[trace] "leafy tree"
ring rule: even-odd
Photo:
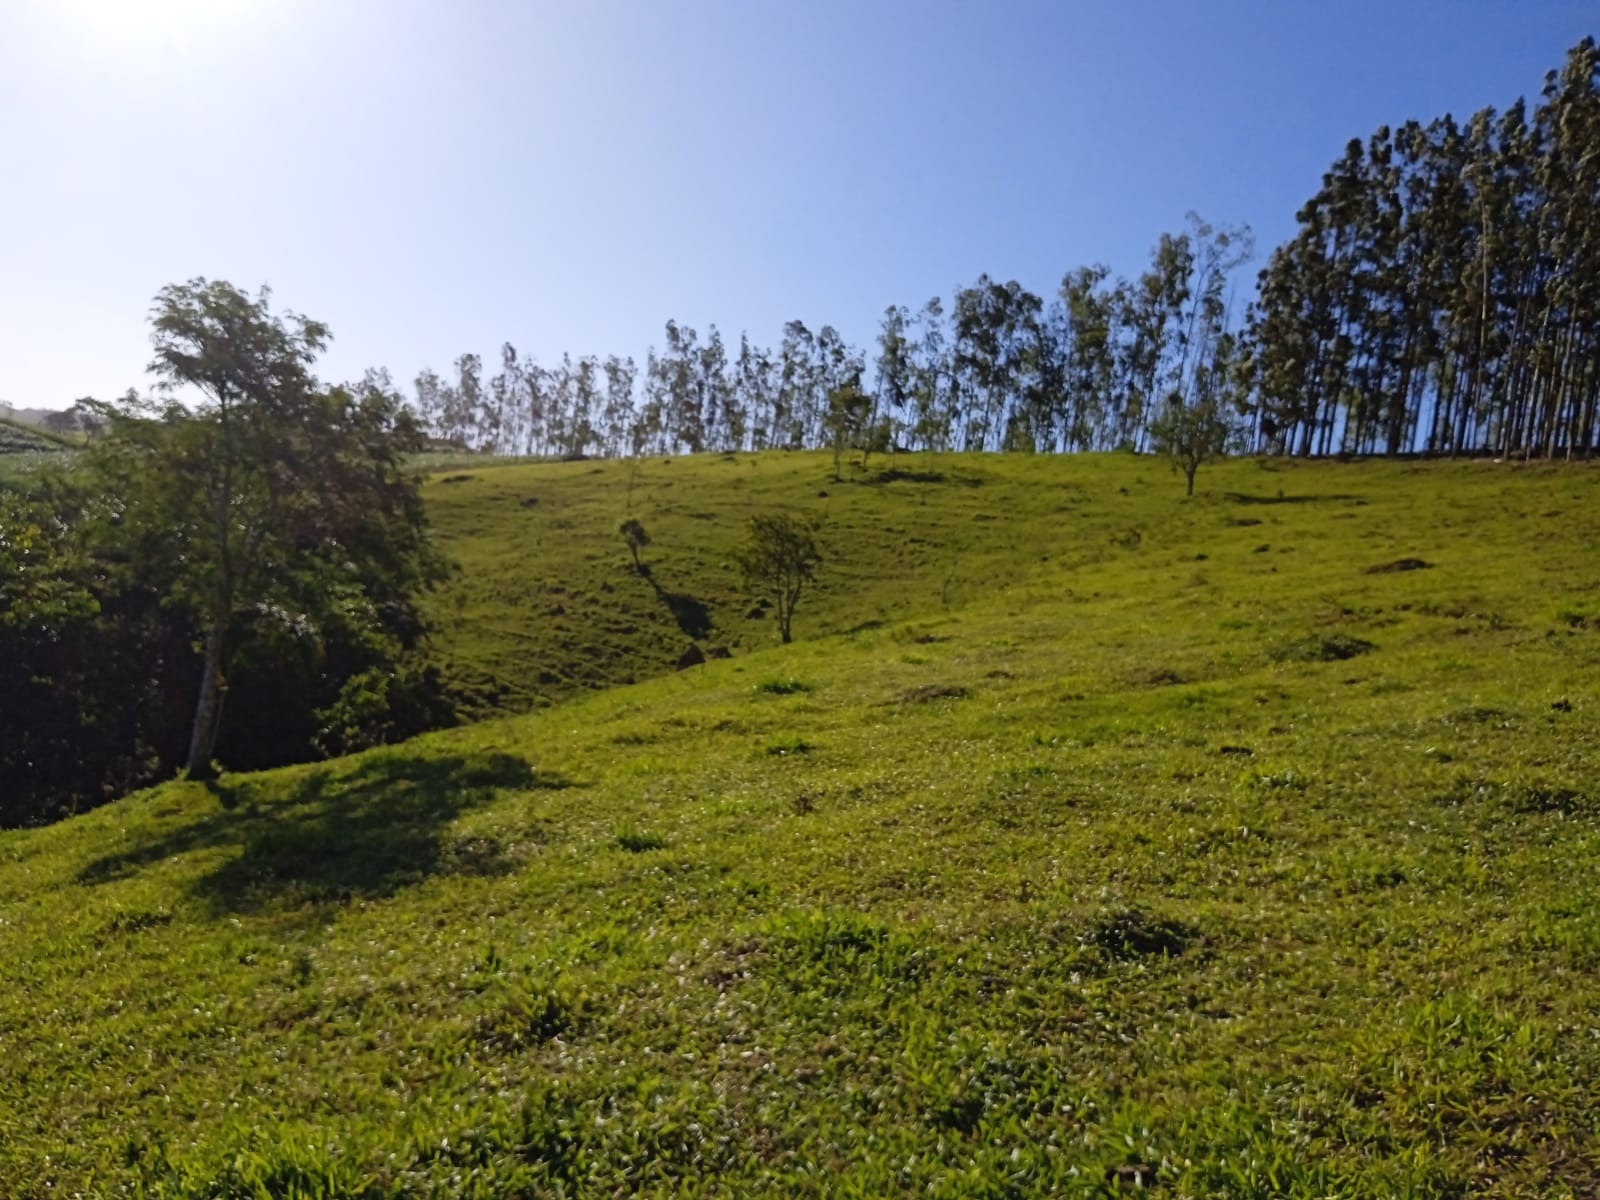
[[[777,396],[776,365],[769,350],[752,346],[746,335],[741,335],[740,350],[736,366],[735,386],[739,396],[738,405],[745,415],[751,449],[765,449],[773,441],[775,421],[774,408]]]
[[[750,519],[746,538],[735,554],[735,563],[747,588],[758,594],[772,594],[776,603],[776,614],[783,644],[791,643],[793,614],[805,584],[813,582],[822,558],[815,542],[815,524],[807,519],[789,514],[757,514]]]
[[[834,481],[842,480],[841,468],[843,456],[847,449],[862,449],[870,452],[871,445],[869,439],[873,399],[863,391],[858,379],[851,379],[829,390],[825,425],[833,453]]]
[[[1202,464],[1225,453],[1231,428],[1225,416],[1212,401],[1186,406],[1175,394],[1169,400],[1160,416],[1150,423],[1149,431],[1153,448],[1171,459],[1175,469],[1181,469],[1186,477],[1188,495],[1193,495],[1195,475]]]
[[[779,382],[769,443],[775,447],[798,449],[805,445],[809,426],[808,416],[816,407],[814,397],[818,384],[820,372],[817,362],[816,338],[801,320],[792,320],[785,324],[778,360]]]
[[[640,521],[635,518],[629,518],[620,523],[619,532],[626,544],[632,556],[635,572],[641,576],[648,573],[640,557],[641,551],[651,544],[652,539]]]
[[[604,371],[606,382],[605,404],[603,413],[604,439],[602,449],[607,456],[616,456],[623,448],[623,441],[628,433],[635,415],[633,395],[636,368],[632,358],[620,358],[612,354],[604,361]]]
[[[309,370],[330,337],[325,325],[296,314],[274,315],[265,289],[254,298],[225,282],[197,279],[162,290],[153,306],[154,371],[168,395],[165,405],[109,408],[110,434],[92,445],[85,463],[89,479],[121,506],[118,521],[104,524],[101,537],[163,587],[167,603],[193,614],[203,656],[185,760],[191,777],[209,777],[222,719],[230,665],[241,647],[273,629],[314,632],[334,621],[413,645],[424,633],[414,598],[443,575],[444,565],[428,540],[416,479],[405,470],[404,457],[421,448],[423,438],[384,375],[374,374],[355,388],[321,389]],[[196,399],[192,409],[178,402],[180,390]]]
[[[877,404],[889,423],[889,441],[894,439],[895,431],[904,420],[913,395],[913,348],[908,335],[910,315],[904,306],[891,306],[885,310],[878,337],[877,380]]]
[[[1075,449],[1093,446],[1096,428],[1114,411],[1115,354],[1117,306],[1104,286],[1110,270],[1102,265],[1076,268],[1063,278],[1059,290],[1064,385],[1067,409],[1064,415],[1066,449]]]
[[[496,433],[495,442],[485,447],[490,452],[515,453],[514,447],[518,444],[517,433],[521,415],[520,397],[523,385],[522,369],[515,346],[508,342],[501,347],[501,371],[491,379],[489,388],[491,415],[488,424]]]
[[[120,503],[83,486],[80,472],[64,468],[30,480],[28,493],[0,489],[0,728],[0,825],[46,822],[103,802],[150,781],[163,763],[178,759],[186,716],[182,696],[192,696],[193,629],[185,616],[164,604],[163,588],[143,578],[127,554],[97,553],[89,533],[121,521]]]
[[[932,452],[948,446],[954,415],[952,388],[952,369],[946,352],[945,317],[941,301],[936,295],[928,300],[916,318],[920,336],[912,348],[911,394],[914,417],[912,431],[924,450]]]
[[[963,433],[965,449],[985,449],[996,432],[1002,445],[1008,417],[1015,412],[1034,372],[1042,300],[1013,280],[1001,285],[984,274],[970,287],[957,291],[954,304],[955,335],[952,366],[964,385],[964,391],[982,402],[982,407],[968,412]]]

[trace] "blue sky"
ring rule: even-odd
[[[786,319],[835,324],[850,341],[869,347],[885,305],[920,303],[988,272],[1049,294],[1067,269],[1096,261],[1136,274],[1161,231],[1181,228],[1186,211],[1255,227],[1261,260],[1347,140],[1391,123],[1531,98],[1571,44],[1600,28],[1600,4],[1541,0],[1422,2],[979,2],[648,0],[0,0],[0,400],[51,407],[146,385],[148,301],[162,285],[198,275],[272,287],[277,303],[329,322],[336,337],[320,373],[335,380],[384,364],[403,382],[470,349],[492,359],[505,339],[549,362],[563,351],[643,355],[667,319],[775,345]]]

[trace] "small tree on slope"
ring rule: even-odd
[[[781,639],[785,645],[791,642],[794,610],[805,584],[813,581],[822,558],[815,542],[815,525],[807,519],[787,514],[759,514],[750,519],[746,538],[735,553],[735,562],[747,587],[756,594],[770,594],[774,597]]]
[[[1223,456],[1230,432],[1229,423],[1213,402],[1185,405],[1175,397],[1168,402],[1164,411],[1149,425],[1153,449],[1169,457],[1176,469],[1181,469],[1186,477],[1188,495],[1193,495],[1195,475],[1204,462]]]

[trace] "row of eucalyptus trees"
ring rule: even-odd
[[[1069,450],[1144,445],[1157,402],[1199,403],[1231,398],[1238,338],[1228,330],[1230,278],[1251,253],[1249,230],[1212,226],[1192,214],[1185,232],[1160,238],[1148,270],[1132,281],[1113,279],[1103,265],[1073,270],[1048,300],[1019,285],[982,276],[949,299],[933,298],[915,311],[901,305],[886,309],[870,356],[826,324],[814,330],[798,319],[785,324],[776,347],[756,344],[745,334],[731,348],[714,325],[702,336],[691,326],[668,320],[662,348],[649,350],[642,370],[632,357],[570,357],[545,366],[506,343],[492,375],[477,354],[463,354],[449,379],[427,369],[416,378],[415,408],[434,435],[461,445],[508,454],[616,455],[809,447]]]
[[[1271,254],[1243,333],[1251,356],[1245,394],[1253,433],[1264,447],[1299,453],[1491,452],[1545,457],[1587,455],[1595,449],[1600,398],[1600,51],[1586,38],[1546,80],[1540,101],[1531,108],[1521,99],[1501,114],[1486,107],[1461,124],[1451,117],[1378,129],[1367,141],[1353,140],[1298,215],[1298,234]]]
[[[1600,51],[1586,38],[1547,79],[1538,103],[1380,129],[1367,140],[1352,140],[1297,216],[1298,232],[1271,253],[1248,304],[1235,304],[1235,288],[1254,248],[1249,228],[1210,224],[1191,213],[1182,232],[1161,235],[1147,269],[1129,281],[1098,265],[1070,270],[1048,297],[986,275],[918,308],[888,307],[870,352],[849,344],[833,326],[789,321],[775,347],[667,321],[663,345],[644,359],[587,356],[544,366],[506,344],[491,375],[475,353],[460,356],[449,379],[426,370],[416,379],[416,409],[435,435],[461,445],[503,453],[624,455],[774,448],[1077,450],[1150,447],[1152,426],[1177,409],[1203,409],[1229,424],[1236,449],[1301,454],[1411,452],[1588,455],[1600,432]]]

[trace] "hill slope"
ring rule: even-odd
[[[711,538],[690,576],[741,656],[330,764],[156,789],[50,829],[0,835],[0,1174],[13,1194],[201,1196],[833,1195],[1105,1195],[1107,1169],[1148,1162],[1173,1196],[1588,1196],[1600,1188],[1600,1049],[1591,984],[1600,962],[1600,806],[1594,726],[1600,641],[1592,472],[1469,464],[1227,464],[1192,504],[1146,459],[947,461],[984,481],[905,491],[819,484],[820,458],[669,464],[700,485],[675,512],[646,512],[664,588],[682,531],[736,523],[710,477],[743,469],[762,502],[828,502],[835,574],[786,649],[713,582]],[[563,569],[574,615],[622,591],[624,548],[578,546],[583,523],[614,524],[582,463],[436,484],[441,529],[482,539],[468,560],[474,605],[506,607],[492,647],[470,649],[489,679],[520,626],[542,660],[559,645],[522,592]],[[492,542],[512,509],[553,521],[528,563],[498,562]],[[905,585],[871,577],[895,539]]]
[[[68,449],[68,444],[61,438],[28,424],[0,417],[0,468],[13,467],[32,460],[42,454],[54,455]]]
[[[794,510],[819,520],[825,567],[797,610],[796,636],[814,638],[957,609],[1032,580],[1074,587],[1078,569],[1121,557],[1160,572],[1174,547],[1192,553],[1272,540],[1337,537],[1358,509],[1380,544],[1353,542],[1339,552],[1362,556],[1411,549],[1409,522],[1419,491],[1461,475],[1450,466],[1377,463],[1355,467],[1250,459],[1202,473],[1210,497],[1185,505],[1181,480],[1157,460],[1124,455],[1038,456],[907,455],[840,482],[825,454],[763,454],[664,460],[495,465],[493,461],[433,476],[425,492],[437,533],[464,570],[433,604],[449,675],[476,715],[518,712],[580,693],[669,671],[691,638],[748,652],[777,643],[776,623],[741,589],[730,559],[752,512]],[[654,540],[644,555],[650,576],[638,576],[616,526],[626,516],[640,519]],[[1469,486],[1492,516],[1498,511],[1499,472]],[[1305,564],[1305,547],[1293,559],[1265,558],[1259,568]]]

